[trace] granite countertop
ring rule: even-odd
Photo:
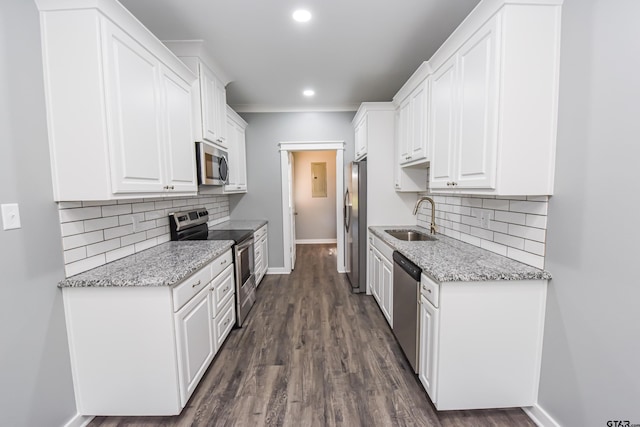
[[[251,230],[256,231],[266,224],[267,224],[267,220],[231,220],[220,223],[209,228],[212,230]]]
[[[201,241],[168,242],[68,278],[59,283],[58,287],[93,287],[172,286],[180,282],[231,248],[234,242],[230,240],[221,240],[217,241],[199,240]]]
[[[429,229],[417,226],[372,226],[368,228],[372,233],[420,267],[425,274],[440,282],[465,281],[522,280],[551,279],[550,273],[505,257],[489,251],[440,234],[435,235],[436,241],[416,241],[412,242],[396,239],[384,231],[390,229],[415,230],[429,235]]]

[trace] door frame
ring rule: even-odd
[[[283,236],[284,274],[289,274],[292,268],[291,261],[291,249],[295,247],[295,243],[291,241],[292,237],[290,231],[289,204],[288,157],[290,152],[305,151],[336,151],[336,211],[337,263],[336,268],[339,273],[345,273],[344,255],[343,199],[344,187],[344,153],[345,141],[284,141],[279,143],[279,149],[281,156],[281,185],[283,228]]]

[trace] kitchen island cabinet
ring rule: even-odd
[[[193,243],[171,242],[67,279],[61,283],[71,358],[72,372],[78,412],[83,415],[175,415],[180,413],[235,323],[235,291],[231,241],[202,241]]]

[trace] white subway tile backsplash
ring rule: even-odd
[[[178,207],[182,210],[205,207],[210,211],[209,225],[212,226],[229,219],[229,197],[225,195],[209,195],[211,196],[185,197],[171,199],[157,198],[110,201],[58,202],[66,273],[67,277],[90,269],[166,242],[170,241],[168,213]],[[135,232],[133,228],[133,217],[138,219]]]
[[[515,201],[511,200],[510,203],[509,210],[513,212],[519,212],[532,214],[543,215],[547,215],[547,210],[548,202],[519,201]]]
[[[501,211],[495,211],[495,220],[504,222],[509,223],[524,225],[526,221],[526,215],[522,213],[509,212]]]
[[[546,216],[538,215],[527,214],[526,217],[526,224],[527,226],[539,228],[546,229],[547,223],[547,218]]]
[[[507,246],[502,245],[494,242],[486,240],[482,240],[481,242],[481,246],[482,248],[498,254],[503,256],[507,256]]]
[[[62,237],[64,237],[76,234],[83,233],[84,231],[84,221],[75,221],[73,222],[61,223],[61,233]]]
[[[503,233],[508,233],[508,223],[506,223],[498,221],[490,221],[489,225],[489,229],[493,231],[495,231]]]
[[[481,208],[483,203],[482,199],[475,198],[469,197],[462,197],[461,200],[461,205],[464,206]]]
[[[469,234],[480,238],[489,240],[493,240],[493,232],[489,230],[481,228],[475,227],[471,227],[470,230]]]
[[[62,238],[63,249],[66,250],[89,245],[103,240],[104,238],[103,230],[99,230],[91,232],[79,234],[66,237]]]
[[[123,215],[124,214],[128,214],[132,212],[132,204],[124,204],[120,205],[116,204],[117,205],[108,205],[102,207],[102,215],[103,217]]]
[[[524,263],[533,266],[537,268],[544,268],[544,257],[540,256],[513,248],[507,248],[507,255],[508,257]]]
[[[545,242],[545,235],[546,233],[544,229],[523,226],[515,224],[509,224],[509,234],[513,236],[521,237],[527,239],[534,240],[540,242]]]
[[[467,243],[480,247],[481,245],[481,239],[477,237],[464,233],[460,233],[460,240]]]
[[[87,256],[90,257],[99,254],[103,253],[119,248],[121,245],[120,238],[104,241],[86,246]]]
[[[65,273],[67,277],[69,277],[91,269],[105,264],[106,262],[105,254],[101,254],[90,258],[86,258],[82,260],[75,262],[69,263],[65,265]]]
[[[116,217],[106,217],[102,218],[87,220],[84,221],[84,228],[86,232],[115,227],[119,225],[118,218]]]
[[[87,219],[98,218],[102,216],[101,209],[100,207],[88,207],[84,208],[61,209],[59,210],[60,216],[60,222],[63,223],[83,220]]]
[[[111,262],[124,257],[135,253],[134,245],[131,245],[116,249],[106,253],[106,263]]]
[[[87,254],[85,245],[77,248],[64,251],[64,260],[65,264],[67,264],[86,258]]]
[[[499,233],[495,232],[494,235],[493,241],[508,246],[520,249],[524,249],[524,239],[520,237],[517,237],[506,234]]]
[[[507,200],[491,199],[482,199],[482,207],[486,209],[490,209],[508,211],[509,209],[509,201]]]
[[[133,227],[131,223],[127,225],[110,228],[104,230],[105,239],[109,240],[115,238],[125,236],[133,233]]]
[[[530,240],[525,240],[525,248],[524,246],[525,251],[530,252],[537,255],[544,256],[545,254],[545,244],[543,243]]]

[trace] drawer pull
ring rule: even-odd
[[[201,285],[201,280],[198,280],[194,285],[193,283],[192,288],[194,288]]]
[[[219,264],[222,265],[223,265],[227,263],[227,260],[226,259],[224,260]]]
[[[228,286],[223,289],[223,293],[227,292],[229,290],[229,286]]]
[[[223,326],[227,326],[229,322],[229,319],[227,319],[223,324]]]
[[[431,289],[428,289],[425,284],[424,286],[423,284],[422,289],[430,293],[432,293]]]

